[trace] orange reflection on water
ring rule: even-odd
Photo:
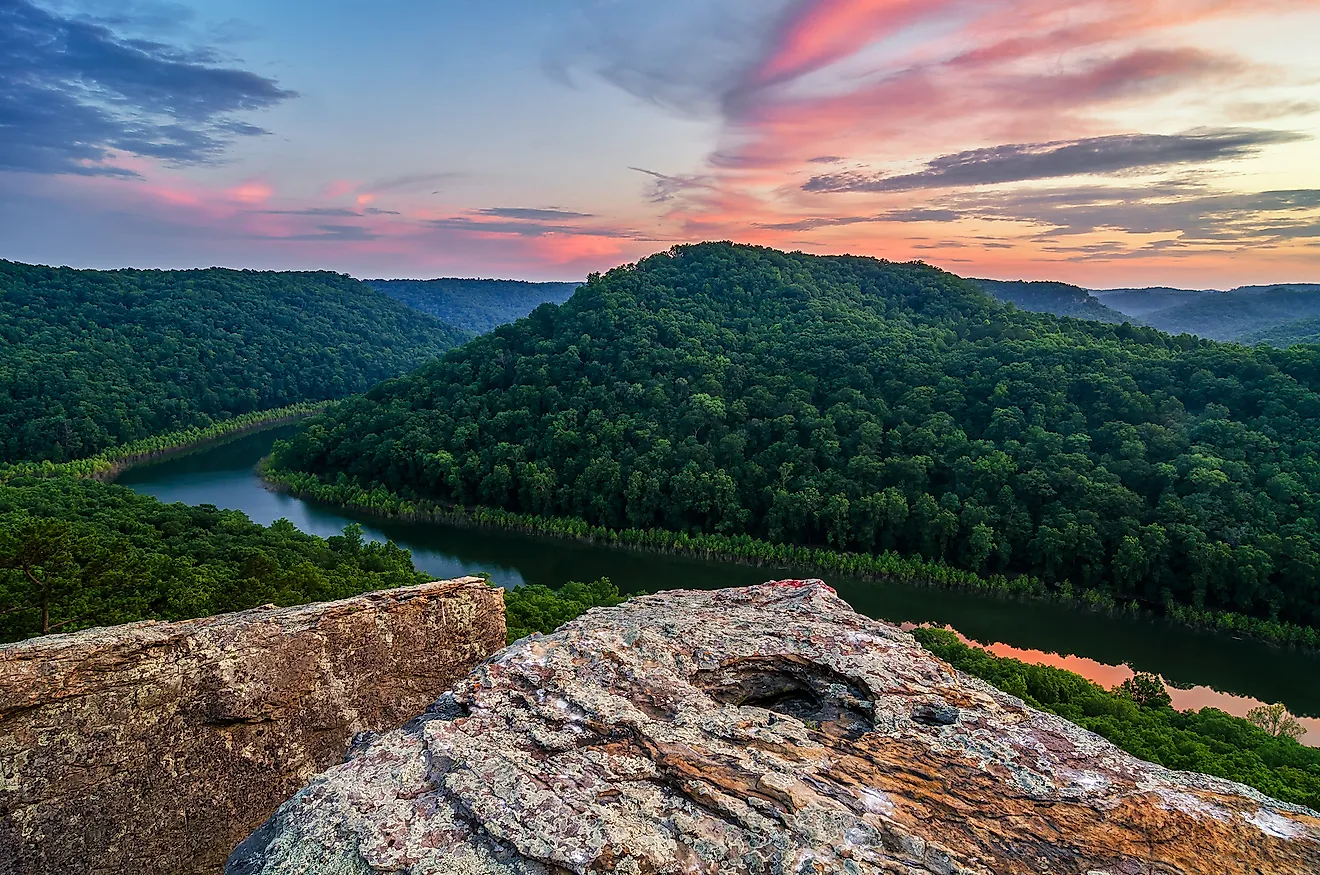
[[[1080,656],[1059,654],[1020,648],[1000,643],[984,645],[967,638],[951,628],[965,644],[981,647],[996,656],[1016,659],[1026,663],[1041,664],[1071,671],[1109,690],[1134,676],[1132,669],[1124,665],[1114,666]],[[1205,686],[1196,686],[1189,689],[1168,688],[1174,708],[1184,711],[1212,707],[1238,717],[1245,717],[1250,710],[1264,703],[1251,698],[1221,692]],[[1296,718],[1309,731],[1298,740],[1309,746],[1320,747],[1320,718]],[[905,624],[905,628],[913,628],[912,624]]]

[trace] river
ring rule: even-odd
[[[1284,702],[1309,730],[1302,742],[1320,747],[1320,655],[1298,653],[1255,642],[1143,619],[1111,617],[1056,604],[1012,601],[958,591],[832,578],[827,581],[859,612],[896,623],[945,625],[1000,655],[1065,667],[1110,688],[1132,675],[1132,669],[1157,673],[1169,683],[1176,708],[1214,706],[1239,716],[1261,702]],[[625,594],[676,588],[715,588],[760,583],[777,575],[774,569],[627,551],[510,533],[456,528],[435,524],[388,522],[272,492],[257,477],[253,467],[292,426],[259,432],[129,469],[116,482],[165,501],[237,509],[263,525],[284,517],[302,531],[322,536],[335,535],[351,522],[361,523],[370,539],[390,539],[411,550],[416,566],[439,579],[483,571],[508,588],[529,583],[556,586],[570,580],[592,580],[607,575]],[[785,568],[778,576],[801,576]]]

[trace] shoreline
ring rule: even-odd
[[[49,462],[22,462],[0,467],[0,483],[20,476],[47,477],[67,476],[109,483],[135,466],[202,449],[223,441],[292,423],[326,410],[334,401],[301,403],[244,414],[204,427],[195,427],[142,439],[104,451],[96,456],[60,463]]]
[[[981,575],[939,563],[889,553],[873,554],[841,553],[830,548],[775,544],[746,536],[690,535],[662,530],[609,529],[572,518],[533,516],[481,507],[448,507],[434,501],[407,501],[380,487],[368,491],[356,486],[326,484],[314,476],[271,469],[268,457],[257,466],[261,483],[272,490],[381,519],[421,523],[438,523],[456,527],[511,531],[541,537],[662,554],[728,562],[749,567],[771,566],[820,573],[835,573],[859,579],[977,592],[1007,599],[1051,602],[1081,609],[1128,616],[1260,641],[1277,647],[1320,652],[1320,629],[1170,603],[1160,608],[1133,602],[1118,603],[1105,593],[1088,590],[1076,595],[1067,581],[1056,589],[1031,576]]]

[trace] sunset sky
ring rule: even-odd
[[[1163,284],[1223,288],[1242,283],[1320,280],[1320,5],[1316,0],[520,0],[278,0],[139,2],[128,0],[0,0],[0,258],[77,266],[327,268],[365,277],[488,276],[571,280],[687,241],[730,239],[822,254],[847,252],[930,263],[969,276],[1066,280],[1093,287]]]

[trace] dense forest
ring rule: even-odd
[[[414,309],[436,316],[447,324],[473,335],[483,334],[498,326],[525,316],[542,303],[561,303],[567,300],[581,284],[577,282],[533,282],[510,280],[442,278],[431,280],[366,280],[368,285]]]
[[[1264,343],[1277,347],[1284,348],[1297,344],[1320,344],[1320,316],[1288,322],[1270,328],[1246,333],[1238,338],[1238,342],[1249,344]]]
[[[1134,320],[1124,313],[1106,306],[1086,289],[1061,282],[1041,281],[1008,281],[981,279],[969,280],[990,296],[1002,301],[1012,303],[1019,308],[1033,312],[1045,313],[1113,324],[1119,324]]]
[[[279,273],[212,269],[183,271],[135,270],[101,271],[43,267],[0,261],[0,461],[33,460],[63,461],[91,456],[111,446],[188,427],[204,427],[232,416],[302,402],[336,398],[363,391],[381,379],[406,372],[458,342],[460,335],[434,318],[412,310],[346,276],[332,273]]]
[[[314,419],[276,450],[275,467],[403,496],[581,519],[596,525],[730,534],[862,552],[893,550],[984,573],[1029,573],[1057,589],[1155,605],[1178,603],[1315,626],[1320,623],[1320,347],[1252,348],[1007,309],[962,280],[931,267],[852,257],[824,258],[728,244],[684,246],[590,279],[564,306],[548,306]]]
[[[285,519],[263,528],[239,512],[163,503],[120,486],[64,477],[45,479],[18,477],[0,483],[0,642],[144,619],[179,620],[271,604],[290,605],[341,598],[375,590],[422,583],[430,578],[414,570],[409,552],[391,544],[364,543],[360,530],[350,528],[343,535],[324,539],[302,533]]]

